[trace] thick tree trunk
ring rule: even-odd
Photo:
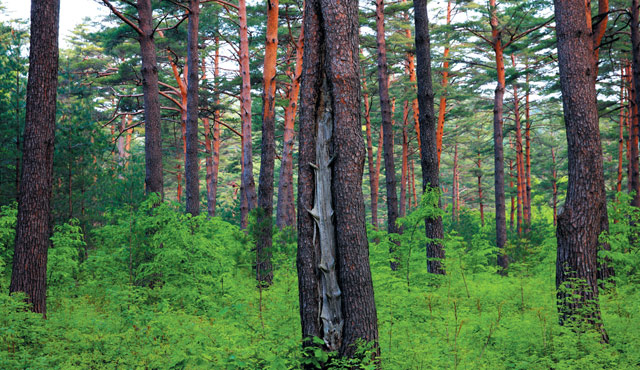
[[[150,0],[137,0],[139,27],[142,32],[139,36],[139,40],[141,51],[142,66],[141,71],[143,79],[142,83],[143,87],[145,130],[145,165],[146,169],[145,184],[147,194],[158,193],[164,199],[163,178],[161,124],[158,79],[158,70],[156,58],[156,51],[154,37],[153,11]]]
[[[387,66],[384,15],[384,0],[376,0],[377,62],[379,94],[380,98],[382,126],[384,131],[383,142],[387,199],[388,229],[388,233],[399,233],[400,229],[396,226],[396,221],[398,217],[398,199],[396,189],[396,180],[394,156],[393,129],[392,121],[391,104],[389,96],[389,78]]]
[[[21,185],[18,197],[18,208],[13,266],[10,287],[10,292],[24,292],[33,311],[46,317],[47,253],[50,245],[51,227],[51,205],[53,165],[58,67],[59,0],[31,0],[31,30],[25,125],[21,180]]]
[[[494,145],[494,154],[495,180],[494,184],[495,192],[496,225],[496,240],[499,251],[497,264],[501,268],[500,273],[505,274],[508,267],[508,258],[504,250],[507,238],[506,233],[505,199],[504,180],[504,161],[503,138],[503,103],[505,88],[505,78],[504,61],[501,37],[501,30],[499,29],[496,4],[496,0],[490,0],[491,14],[492,44],[495,54],[497,74],[497,84],[495,92],[493,115]]]
[[[271,285],[273,278],[273,274],[271,262],[273,199],[273,193],[275,154],[275,118],[276,66],[278,39],[278,0],[267,0],[267,18],[266,41],[263,74],[263,103],[261,159],[258,193],[257,233],[256,250],[256,278],[259,284]]]
[[[186,131],[185,139],[186,143],[185,171],[186,191],[186,212],[194,216],[199,215],[200,211],[199,176],[199,156],[198,121],[199,109],[198,105],[199,69],[198,39],[200,7],[199,0],[189,0],[188,42],[187,61],[188,68],[187,77],[187,108]]]
[[[301,102],[299,171],[298,262],[300,305],[303,337],[317,336],[323,338],[327,349],[337,350],[340,356],[353,357],[357,349],[355,345],[357,339],[377,343],[377,325],[366,234],[364,200],[361,186],[365,152],[361,134],[360,109],[360,85],[358,61],[358,10],[356,2],[307,0],[305,4],[305,42]],[[324,210],[329,210],[335,206],[335,222]],[[330,235],[335,235],[335,251],[328,250],[332,243]],[[327,190],[325,185],[329,176],[331,186]],[[335,255],[335,267],[332,260]]]
[[[240,45],[240,72],[242,80],[241,91],[241,105],[242,137],[243,167],[241,177],[241,227],[246,229],[248,222],[248,215],[251,210],[256,207],[257,199],[253,174],[252,147],[251,130],[252,130],[250,69],[249,62],[249,45],[246,6],[246,0],[239,0],[238,7],[239,23]]]
[[[434,106],[434,96],[432,83],[429,25],[426,0],[414,0],[415,21],[416,64],[418,87],[419,119],[420,125],[421,145],[420,149],[423,184],[423,192],[438,192],[438,199],[440,194],[436,139],[436,122]],[[445,252],[441,241],[444,235],[441,216],[425,219],[426,236],[430,241],[426,246],[428,272],[436,274],[446,274],[442,261],[445,257]],[[438,207],[441,202],[438,200]]]
[[[296,44],[296,62],[294,74],[291,76],[292,82],[287,94],[288,104],[285,108],[283,143],[283,151],[280,172],[280,179],[278,193],[276,223],[279,229],[286,227],[294,227],[296,222],[295,206],[295,202],[293,190],[293,152],[295,136],[294,127],[300,89],[300,78],[302,71],[302,62],[304,43],[304,27],[302,25],[299,38]]]
[[[601,331],[603,341],[609,341],[601,322],[598,298],[597,265],[598,235],[608,229],[604,176],[596,100],[594,60],[591,33],[590,9],[585,7],[585,2],[578,0],[561,1],[555,0],[556,29],[561,88],[563,99],[564,117],[567,134],[569,179],[565,204],[558,217],[557,237],[558,241],[556,272],[557,298],[561,324],[574,320],[587,319]]]

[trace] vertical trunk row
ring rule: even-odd
[[[290,75],[292,82],[287,94],[288,104],[285,108],[283,143],[283,151],[280,172],[276,217],[276,223],[279,229],[286,227],[294,227],[296,222],[295,207],[295,202],[293,188],[293,151],[295,135],[294,128],[300,89],[300,78],[302,71],[302,62],[304,43],[304,24],[301,28],[299,39],[296,44],[296,61],[294,73]]]
[[[496,0],[490,0],[491,14],[490,24],[492,31],[492,45],[495,55],[497,74],[497,84],[495,92],[493,115],[494,148],[495,184],[496,234],[497,246],[499,250],[498,261],[498,265],[501,269],[501,274],[505,274],[508,267],[508,258],[504,251],[506,243],[506,223],[505,206],[504,173],[503,128],[503,103],[505,88],[505,75],[503,51],[502,47],[501,32],[498,22]]]
[[[394,157],[394,149],[391,104],[389,96],[389,77],[387,67],[384,16],[384,0],[376,0],[377,63],[378,77],[379,93],[381,108],[382,127],[384,131],[383,142],[385,169],[387,201],[388,229],[388,233],[397,233],[400,231],[396,224],[396,220],[398,217],[398,200],[396,190],[396,179]]]
[[[568,183],[565,204],[557,219],[557,252],[556,279],[558,306],[561,324],[576,320],[587,320],[601,331],[603,341],[609,341],[602,325],[598,299],[597,264],[598,236],[608,229],[602,150],[601,146],[596,99],[593,46],[589,4],[581,0],[554,0],[560,82],[563,101],[568,153]]]
[[[418,88],[419,117],[421,142],[420,153],[423,184],[422,192],[437,192],[437,203],[432,206],[440,206],[439,176],[436,139],[436,120],[434,108],[434,95],[432,82],[429,25],[426,0],[414,0],[415,23],[416,65]],[[441,216],[425,219],[426,237],[430,240],[426,247],[428,273],[445,274],[445,270],[442,261],[445,257],[445,252],[441,241],[444,235]]]
[[[276,66],[278,39],[278,0],[267,0],[267,19],[266,40],[263,73],[263,103],[261,160],[258,193],[258,201],[256,255],[256,278],[259,283],[265,285],[271,285],[273,278],[273,273],[271,264],[273,197],[275,150],[275,116]]]
[[[248,224],[248,215],[251,210],[256,207],[257,199],[253,174],[252,151],[252,145],[251,132],[252,128],[250,68],[249,63],[249,47],[246,4],[246,0],[239,0],[238,7],[239,23],[240,45],[240,72],[242,81],[240,98],[241,98],[242,143],[242,163],[241,186],[241,226],[244,230]]]
[[[199,69],[198,42],[199,20],[200,9],[199,0],[189,0],[188,42],[187,63],[188,67],[187,78],[187,113],[185,138],[186,142],[185,171],[186,193],[186,212],[194,216],[199,215],[200,211],[199,176],[199,155],[198,122],[199,109],[198,105]]]
[[[31,26],[30,47],[24,139],[23,163],[18,198],[18,207],[13,267],[9,292],[25,292],[32,311],[46,315],[46,306],[47,256],[51,233],[51,205],[52,185],[58,67],[58,42],[59,8],[60,4],[58,0],[32,0],[31,5]]]

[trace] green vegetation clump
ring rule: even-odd
[[[76,220],[55,228],[49,255],[47,320],[28,311],[22,295],[0,295],[0,369],[120,369],[124,368],[191,369],[297,369],[310,364],[336,369],[350,367],[373,369],[377,365],[371,361],[337,359],[318,349],[301,350],[297,285],[295,233],[290,230],[277,231],[274,241],[274,285],[261,290],[255,282],[253,242],[241,229],[217,218],[185,216],[175,204],[163,203],[153,208],[158,199],[152,197],[135,209],[130,207],[108,211],[105,224],[84,235]],[[400,269],[391,272],[388,234],[370,228],[370,254],[379,324],[380,365],[384,369],[472,368],[477,369],[626,369],[640,366],[640,328],[639,256],[627,242],[639,228],[629,217],[636,214],[624,199],[612,206],[611,232],[605,236],[613,250],[602,255],[610,259],[617,272],[615,281],[600,294],[603,319],[611,344],[601,343],[599,334],[587,328],[559,327],[555,296],[555,240],[549,209],[539,208],[530,233],[514,239],[507,252],[513,257],[508,277],[498,276],[491,220],[482,227],[477,213],[462,211],[459,221],[452,221],[449,214],[444,214],[445,228],[452,231],[445,236],[447,276],[434,276],[426,273],[424,224],[414,220],[435,215],[426,203],[402,220],[405,229],[395,254]],[[8,291],[16,212],[14,206],[0,210],[0,290]],[[369,347],[363,342],[360,357],[367,359]]]

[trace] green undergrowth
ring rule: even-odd
[[[154,198],[133,209],[114,210],[106,215],[107,223],[84,235],[75,220],[56,228],[49,253],[47,320],[29,312],[20,295],[7,296],[10,275],[16,207],[4,207],[0,212],[0,369],[298,369],[305,363],[324,364],[325,368],[374,368],[376,364],[339,360],[313,349],[303,356],[301,347],[295,255],[295,234],[289,230],[276,233],[274,241],[274,285],[261,291],[255,283],[253,240],[237,227],[219,219],[184,216],[177,205],[165,203],[153,208]],[[555,302],[555,237],[545,209],[540,210],[530,232],[522,238],[510,234],[508,252],[513,257],[507,278],[497,275],[492,220],[481,226],[478,215],[466,210],[455,222],[445,215],[446,276],[434,276],[426,273],[424,225],[416,220],[435,214],[425,200],[423,206],[403,220],[404,230],[393,258],[398,262],[399,270],[391,272],[388,234],[369,228],[370,253],[379,326],[380,366],[384,369],[623,369],[640,367],[640,294],[638,290],[638,251],[624,242],[635,232],[633,223],[622,221],[612,225],[609,237],[612,250],[607,256],[618,272],[616,283],[600,296],[604,322],[611,344],[601,344],[599,334],[559,326]],[[633,210],[619,208],[613,216],[626,220]]]

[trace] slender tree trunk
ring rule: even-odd
[[[256,278],[259,283],[267,286],[272,284],[273,274],[271,262],[273,199],[274,168],[275,156],[275,113],[276,69],[278,38],[278,0],[267,0],[267,22],[265,54],[263,72],[263,106],[261,160],[258,194],[258,206],[257,223],[258,231],[256,247]]]
[[[523,211],[527,204],[526,193],[526,184],[524,164],[524,159],[520,113],[520,106],[517,85],[517,81],[514,81],[513,85],[514,107],[514,113],[516,133],[516,154],[517,174],[518,214],[518,235],[522,234],[522,227],[523,223],[526,223],[526,211]],[[511,58],[513,67],[516,68],[516,60],[514,55],[512,53]]]
[[[220,109],[219,88],[218,83],[220,58],[219,51],[220,47],[219,42],[219,36],[215,36],[215,43],[214,66],[214,83],[215,103],[213,129],[213,138],[211,158],[212,162],[211,167],[211,174],[207,173],[208,195],[208,213],[209,217],[215,217],[216,211],[219,166],[220,144],[220,122],[221,116]]]
[[[420,150],[423,185],[423,192],[437,192],[438,196],[437,206],[440,206],[439,172],[438,167],[436,137],[436,120],[434,108],[434,96],[432,83],[429,25],[426,0],[414,0],[416,43],[416,66],[418,85],[419,119],[420,125],[421,145]],[[429,241],[426,248],[428,272],[436,274],[446,274],[442,261],[445,257],[445,252],[441,242],[443,235],[442,217],[434,217],[425,219],[426,236]]]
[[[458,174],[458,145],[456,142],[454,145],[453,167],[452,180],[452,222],[458,222],[459,220],[458,212],[459,208],[459,202],[458,204],[459,195]]]
[[[251,210],[256,207],[257,199],[253,174],[251,127],[251,89],[249,59],[249,46],[247,20],[246,5],[246,0],[239,0],[238,7],[240,43],[240,72],[242,80],[241,91],[241,104],[242,136],[243,168],[241,176],[241,218],[241,227],[246,229],[248,222],[248,215]]]
[[[413,53],[409,51],[406,55],[406,66],[405,70],[409,78],[410,83],[413,88],[417,80],[416,70],[415,65],[415,58]],[[417,97],[412,100],[412,111],[418,147],[419,149],[421,146],[420,130],[419,121],[419,106]],[[405,30],[405,35],[409,40],[412,39],[411,30],[409,26]],[[409,13],[404,11],[404,18],[408,25],[409,22]],[[413,45],[407,45],[410,50]],[[406,4],[408,0],[401,0]]]
[[[601,331],[603,341],[609,341],[601,322],[598,298],[597,265],[598,235],[608,229],[604,176],[596,100],[593,47],[591,32],[590,10],[582,0],[555,0],[556,29],[561,90],[563,98],[564,116],[567,134],[569,179],[565,204],[558,217],[557,236],[558,242],[556,272],[557,298],[561,324],[580,319],[587,319]],[[577,284],[574,279],[581,280]]]
[[[402,153],[401,183],[400,195],[400,199],[399,216],[403,218],[406,214],[407,200],[407,190],[408,168],[408,117],[409,105],[408,100],[405,100],[403,110],[403,130]]]
[[[479,205],[481,224],[483,228],[484,226],[484,209],[483,198],[482,183],[481,156],[479,152],[478,154],[477,164],[478,170],[478,177],[477,175],[478,183],[478,195]]]
[[[503,125],[503,103],[505,87],[505,78],[504,61],[501,37],[501,31],[499,27],[497,13],[496,0],[490,0],[491,13],[492,43],[495,54],[497,74],[497,85],[495,91],[493,118],[494,139],[495,193],[496,225],[496,238],[498,250],[498,266],[501,268],[500,273],[505,274],[508,267],[508,258],[504,250],[506,243],[506,226],[505,203],[504,176]]]
[[[293,190],[293,151],[295,136],[294,127],[300,89],[300,78],[302,71],[302,62],[304,43],[304,24],[301,28],[299,39],[296,44],[296,62],[294,75],[292,77],[292,84],[288,92],[287,97],[289,102],[285,110],[283,142],[283,151],[280,172],[280,179],[278,191],[277,212],[276,221],[278,228],[288,227],[294,227],[296,222],[295,207],[295,202]]]
[[[557,176],[556,161],[555,152],[553,148],[551,148],[552,164],[553,164],[552,171],[552,195],[553,217],[553,223],[555,228],[557,225],[557,196],[558,194],[557,189]]]
[[[29,66],[24,137],[23,163],[18,198],[18,207],[13,265],[10,287],[10,292],[24,292],[33,312],[40,313],[46,318],[47,251],[50,245],[51,227],[51,203],[52,188],[58,65],[59,0],[31,0],[31,28]]]
[[[511,202],[510,215],[510,231],[513,232],[514,228],[514,216],[516,213],[516,202],[515,204],[513,193],[512,193],[510,197]],[[510,181],[509,185],[510,189],[513,189],[514,185],[513,178],[514,178],[513,173],[513,161],[511,158],[509,161],[509,173]],[[513,145],[511,145],[511,148],[513,148]]]
[[[389,78],[387,66],[385,33],[384,18],[384,0],[376,0],[377,59],[378,71],[378,80],[381,109],[382,126],[384,131],[383,142],[387,200],[388,228],[388,233],[399,233],[400,229],[396,226],[396,221],[398,217],[398,199],[396,189],[396,179],[394,157],[393,129],[392,122],[391,104],[389,96]]]
[[[418,206],[418,202],[417,197],[415,182],[415,166],[413,158],[411,161],[411,184],[413,199],[413,206],[416,207]]]
[[[617,192],[621,192],[622,188],[623,170],[623,160],[624,138],[625,112],[625,69],[623,65],[621,65],[620,73],[621,73],[620,105],[619,126],[618,154],[617,187],[616,185]]]
[[[199,19],[200,9],[199,0],[189,0],[188,46],[187,59],[188,70],[187,79],[187,108],[186,131],[185,139],[186,143],[185,171],[186,191],[186,212],[194,216],[199,215],[200,211],[199,176],[199,158],[198,121],[199,109],[198,105],[199,69],[198,41]]]
[[[526,85],[525,108],[525,149],[525,159],[526,169],[525,173],[526,181],[526,194],[525,217],[525,222],[527,225],[527,233],[530,229],[531,217],[531,161],[530,148],[531,140],[530,133],[531,129],[530,108],[530,91],[528,62],[524,65],[527,71],[526,76]]]
[[[437,152],[438,165],[439,167],[442,149],[442,142],[444,130],[444,124],[446,112],[446,89],[448,84],[449,64],[448,58],[450,51],[448,38],[445,47],[443,57],[443,70],[441,84],[443,92],[440,98],[436,133],[437,141]],[[447,25],[451,25],[451,10],[452,2],[449,0],[447,3]]]
[[[366,77],[363,75],[363,97],[365,113],[365,122],[367,142],[367,149],[370,185],[371,211],[372,219],[372,223],[375,228],[379,228],[378,216],[377,218],[378,206],[377,172],[374,172],[373,149],[370,113],[370,104],[366,81]]]
[[[305,43],[301,96],[299,172],[298,258],[297,262],[303,339],[315,336],[323,338],[327,350],[337,350],[340,356],[353,357],[358,347],[354,345],[358,339],[378,343],[377,323],[366,236],[364,200],[361,187],[365,150],[361,136],[360,107],[360,85],[358,61],[358,6],[356,2],[306,0],[304,13]],[[335,223],[331,215],[331,207],[335,205]]]

